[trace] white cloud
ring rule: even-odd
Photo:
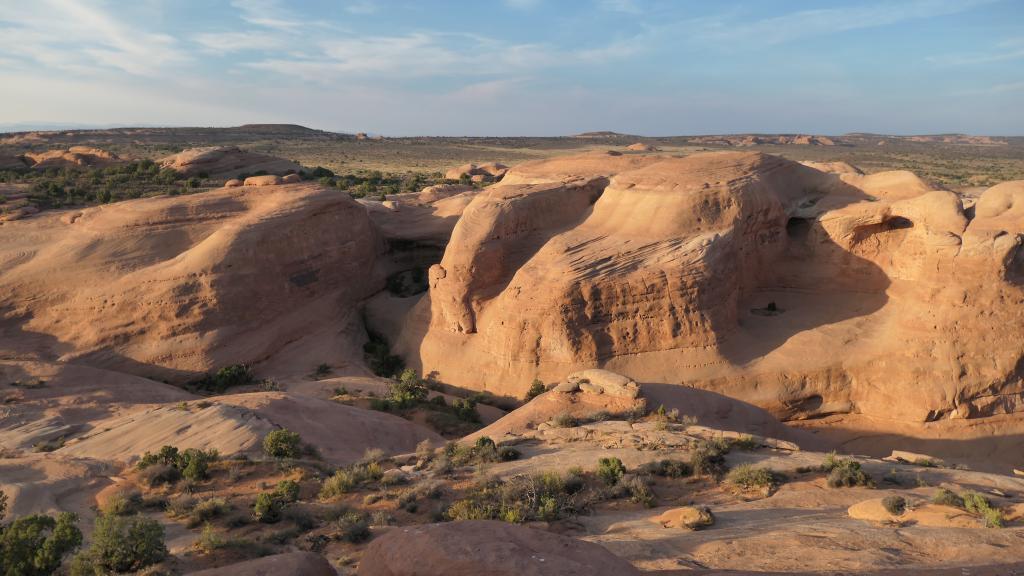
[[[695,34],[705,41],[768,45],[779,44],[807,37],[822,36],[854,30],[887,26],[910,20],[929,18],[959,13],[999,0],[910,0],[902,2],[881,2],[832,8],[805,10],[750,22],[739,21],[733,15],[698,19],[689,22]]]
[[[1024,58],[1024,38],[1013,38],[998,42],[992,50],[965,54],[955,54],[930,57],[926,60],[937,65],[954,66],[966,66],[1014,60]]]
[[[247,51],[271,50],[283,47],[285,43],[283,39],[279,37],[260,30],[241,32],[198,33],[191,38],[207,51],[222,54],[227,53]]]
[[[148,30],[144,27],[118,19],[108,3],[97,0],[38,0],[0,13],[0,53],[24,62],[32,61],[59,70],[84,73],[106,68],[118,69],[135,75],[152,76],[159,74],[165,67],[188,62],[190,58],[173,36]]]
[[[620,42],[589,48],[566,50],[547,44],[507,44],[494,39],[471,34],[445,34],[434,32],[417,32],[399,36],[370,36],[323,40],[318,43],[319,53],[288,57],[276,57],[245,64],[250,67],[313,80],[325,81],[336,77],[357,75],[394,78],[455,76],[468,78],[508,74],[520,74],[536,70],[577,65],[599,65],[633,56],[641,49],[640,42]]]
[[[231,0],[231,5],[240,11],[242,19],[248,23],[263,27],[286,31],[296,31],[304,25],[302,21],[296,18],[292,12],[281,6],[277,0]]]

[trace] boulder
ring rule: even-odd
[[[246,561],[221,567],[198,571],[189,573],[189,576],[338,576],[327,560],[321,555],[310,552],[301,551],[273,555]]]
[[[238,179],[230,179],[225,182],[224,187],[227,188],[240,187],[244,185],[243,181]]]
[[[589,369],[570,374],[567,378],[567,382],[577,382],[581,391],[597,394],[606,394],[612,396],[628,398],[637,398],[640,394],[639,384],[629,378],[611,371],[600,369]]]
[[[651,152],[658,151],[658,148],[652,145],[638,142],[630,145],[626,146],[626,149],[632,151]]]
[[[287,175],[283,176],[282,181],[283,184],[289,184],[298,183],[302,182],[302,178],[298,173],[287,174]]]
[[[397,527],[374,539],[365,549],[357,574],[361,576],[477,576],[485,574],[495,576],[625,576],[641,574],[632,564],[614,555],[602,546],[561,535],[510,523],[480,520]]]
[[[262,175],[260,176],[255,176],[247,177],[244,181],[244,186],[265,186],[278,185],[282,183],[282,179],[280,176],[272,175]]]
[[[651,518],[651,521],[666,528],[676,528],[692,530],[697,530],[714,524],[715,519],[710,509],[706,507],[685,506],[682,507],[670,509],[655,517]]]

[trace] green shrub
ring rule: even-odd
[[[368,518],[363,514],[358,512],[350,511],[339,517],[336,523],[340,533],[342,540],[353,543],[359,543],[367,540],[371,535]]]
[[[901,496],[894,496],[890,495],[882,499],[882,505],[892,516],[900,516],[905,512],[907,504],[905,499]]]
[[[301,437],[297,432],[293,432],[286,429],[280,429],[269,432],[265,437],[263,443],[263,449],[266,455],[271,457],[280,459],[287,458],[297,458],[302,455],[301,442]]]
[[[283,506],[282,502],[272,493],[260,493],[257,497],[254,503],[253,510],[253,518],[257,521],[263,523],[277,523],[281,518],[281,513]]]
[[[208,476],[208,468],[210,463],[216,461],[219,456],[216,450],[205,451],[193,448],[189,448],[180,454],[177,465],[185,479],[195,481],[206,479]]]
[[[948,489],[942,488],[935,495],[932,500],[933,504],[943,505],[960,508],[965,508],[964,499]]]
[[[189,520],[188,524],[190,528],[205,523],[212,519],[225,515],[230,509],[230,507],[225,499],[220,497],[213,497],[201,501],[195,504],[189,514]]]
[[[648,508],[654,507],[656,500],[654,495],[647,483],[644,479],[638,476],[633,476],[623,483],[624,486],[633,502],[641,504]]]
[[[775,486],[776,480],[775,475],[770,469],[764,468],[757,468],[750,464],[743,464],[730,471],[727,477],[728,481],[742,488],[747,489],[760,488],[769,490]]]
[[[5,517],[8,504],[8,497],[4,491],[0,490],[0,521]]]
[[[995,528],[1003,526],[1003,519],[1001,511],[997,508],[993,507],[989,499],[977,492],[969,491],[962,494],[962,499],[964,503],[964,507],[968,512],[978,515],[985,523],[987,527]]]
[[[851,459],[839,458],[834,452],[827,455],[822,470],[828,473],[827,478],[827,483],[831,488],[862,486],[871,486],[871,477],[861,469],[861,464]]]
[[[612,486],[618,483],[626,471],[624,466],[620,459],[614,457],[610,458],[600,458],[596,474],[607,486]]]
[[[146,468],[140,475],[140,479],[150,487],[154,487],[165,484],[173,484],[181,478],[181,474],[179,470],[173,466],[162,464],[157,464]]]
[[[78,516],[64,511],[55,518],[45,515],[32,515],[19,517],[8,524],[0,527],[0,574],[7,576],[47,576],[54,573],[62,564],[64,557],[80,545],[82,541],[82,534],[76,525]],[[6,497],[0,499],[0,513],[5,508]]]
[[[542,381],[538,379],[534,379],[531,385],[526,394],[525,399],[527,402],[540,395],[546,392],[546,387]]]
[[[96,518],[92,545],[76,557],[72,566],[72,575],[100,575],[112,572],[134,572],[163,560],[168,554],[164,541],[164,529],[157,521],[141,516],[126,517],[102,514]]]
[[[123,516],[137,513],[141,508],[143,504],[143,499],[141,493],[133,489],[121,489],[111,495],[104,504],[101,509],[104,513]]]
[[[729,444],[719,439],[713,440],[701,440],[692,450],[690,456],[690,467],[693,474],[718,478],[725,474],[728,468],[726,464],[725,457],[729,450]]]
[[[204,526],[197,543],[197,547],[204,552],[209,553],[227,546],[227,541],[221,535],[216,532],[211,524],[208,521]]]
[[[461,421],[473,423],[479,423],[481,419],[476,407],[477,403],[474,399],[455,399],[452,404],[451,408],[455,416]],[[438,398],[444,398],[440,396]]]
[[[517,523],[539,520],[550,521],[567,515],[582,512],[590,506],[593,496],[568,485],[567,479],[554,472],[538,475],[519,475],[503,480],[492,480],[479,484],[466,492],[462,498],[453,502],[443,515],[450,520],[489,519]]]
[[[189,383],[190,387],[204,391],[219,394],[224,392],[229,388],[236,386],[246,385],[252,383],[256,378],[248,366],[241,364],[236,364],[221,368],[215,374],[208,374],[201,378]]]
[[[427,398],[428,393],[428,389],[415,370],[409,369],[405,369],[397,379],[393,380],[389,384],[387,400],[400,409],[404,409],[414,407]]]
[[[323,482],[319,495],[320,500],[331,500],[351,492],[365,484],[379,481],[383,475],[383,470],[379,462],[365,462],[337,470],[334,474]]]
[[[293,480],[282,480],[277,485],[274,492],[282,501],[289,503],[297,501],[300,493],[300,487],[298,483]]]
[[[578,426],[580,423],[576,417],[567,413],[563,413],[556,416],[552,421],[554,426],[560,428],[570,428]]]
[[[657,476],[672,478],[678,478],[690,476],[693,472],[689,463],[678,460],[665,459],[660,461],[648,463],[640,467],[639,472],[643,474],[651,474]]]

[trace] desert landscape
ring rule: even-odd
[[[809,8],[726,3],[681,15],[680,7],[641,0],[596,0],[580,11],[541,0],[399,8],[382,1],[318,3],[239,0],[172,11],[163,0],[132,5],[89,0],[43,0],[36,6],[0,2],[0,152],[0,574],[270,576],[841,575],[990,576],[1024,574],[1024,138],[1013,66],[1020,61],[1020,8],[1007,0],[924,0],[899,6],[847,0]],[[921,56],[939,38],[950,52]]]

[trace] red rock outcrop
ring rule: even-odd
[[[0,300],[16,304],[3,309],[0,330],[9,350],[36,350],[37,357],[69,359],[147,376],[178,380],[229,364],[269,361],[303,348],[328,357],[350,349],[356,359],[361,330],[349,331],[359,323],[354,304],[380,288],[370,271],[378,249],[378,240],[365,210],[348,196],[309,184],[252,188],[227,188],[195,195],[132,200],[66,214],[49,214],[0,226]],[[305,358],[302,370],[328,360]]]
[[[271,174],[282,175],[288,172],[297,172],[302,169],[298,164],[278,157],[246,151],[234,146],[224,146],[220,147],[210,147],[192,148],[159,160],[161,167],[172,169],[187,176],[196,176],[202,173],[214,178],[234,178],[241,174],[263,171]]]
[[[512,168],[502,183],[480,193],[465,209],[440,264],[430,270],[430,294],[414,310],[399,346],[420,368],[454,384],[521,395],[535,375],[549,381],[573,370],[602,366],[643,382],[685,383],[738,397],[788,419],[848,411],[913,421],[1017,411],[1024,400],[1020,366],[1024,364],[1024,259],[1019,248],[1024,230],[1020,182],[993,187],[980,198],[971,217],[955,193],[936,190],[906,172],[865,176],[851,170],[837,176],[764,154],[722,152],[679,158],[595,155],[530,163]]]
[[[614,555],[602,546],[557,534],[499,521],[464,521],[394,528],[369,543],[358,569],[359,576],[414,576],[418,575],[477,576],[485,574],[495,576],[629,576],[640,574],[630,563]]]

